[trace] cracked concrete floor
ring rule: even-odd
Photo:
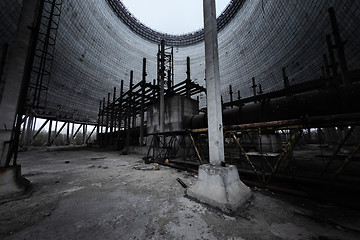
[[[188,185],[195,183],[196,179],[193,174],[162,166],[144,165],[140,155],[122,155],[118,152],[80,149],[68,151],[48,151],[40,149],[19,153],[19,162],[22,166],[22,174],[34,184],[31,192],[19,199],[6,202],[2,200],[0,207],[0,239],[227,239],[231,240],[254,239],[360,239],[360,212],[324,203],[320,204],[306,199],[278,194],[264,190],[252,189],[253,196],[242,209],[231,215],[226,215],[214,209],[191,200],[184,196],[184,189],[175,179],[180,178]]]

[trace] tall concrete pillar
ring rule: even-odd
[[[23,2],[19,24],[14,42],[9,47],[9,51],[5,63],[4,73],[2,77],[5,83],[2,97],[0,101],[0,166],[4,166],[6,157],[8,153],[11,136],[18,106],[23,83],[25,68],[28,53],[31,45],[32,29],[34,27],[38,5],[38,0],[29,0]]]
[[[209,154],[210,163],[214,165],[220,165],[224,158],[223,128],[222,119],[221,98],[220,100],[221,92],[220,85],[219,62],[218,50],[217,29],[216,15],[215,0],[203,0],[204,8],[204,27],[205,49],[205,63],[206,69],[205,73],[207,93],[207,113],[209,117],[208,120]]]
[[[16,162],[16,158],[22,117],[24,106],[28,80],[30,76],[31,58],[36,41],[36,26],[39,26],[39,20],[37,10],[39,7],[39,0],[27,0],[22,3],[21,15],[14,41],[9,47],[7,56],[2,59],[4,63],[4,68],[1,75],[3,86],[2,96],[0,98],[0,198],[11,196],[15,196],[22,193],[26,188],[25,182],[21,175],[21,167]],[[11,160],[14,160],[11,167]],[[17,127],[15,128],[15,121]]]
[[[199,174],[197,183],[188,189],[187,194],[191,197],[195,198],[200,201],[219,208],[224,211],[229,212],[234,211],[248,200],[251,195],[250,189],[240,181],[237,168],[233,165],[222,167],[221,162],[225,160],[224,155],[222,115],[220,88],[219,61],[218,54],[217,31],[216,19],[215,0],[203,0],[204,10],[205,53],[206,70],[207,100],[207,105],[208,117],[209,152],[210,164],[201,165],[199,168]]]

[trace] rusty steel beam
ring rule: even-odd
[[[306,94],[291,96],[286,98],[270,99],[264,100],[261,102],[249,104],[241,107],[236,107],[223,110],[223,123],[225,126],[261,122],[269,122],[279,120],[285,120],[302,118],[306,119],[320,116],[350,114],[360,112],[360,105],[355,103],[360,102],[360,84],[352,84],[351,87],[340,86],[324,91],[310,92]],[[206,115],[198,114],[189,119],[186,125],[187,128],[194,129],[202,128],[206,127]]]
[[[352,126],[348,131],[346,135],[342,140],[335,151],[334,152],[332,156],[327,163],[324,169],[321,174],[321,176],[323,176],[337,155],[340,150],[343,146],[347,140],[351,135],[354,130],[354,126]]]
[[[189,135],[195,150],[198,158],[201,164],[202,163],[203,163],[202,159],[199,152],[197,148],[193,137],[190,131],[189,134]]]
[[[229,133],[231,134],[237,145],[241,151],[242,153],[245,157],[251,167],[253,171],[257,177],[260,183],[264,183],[261,178],[252,162],[251,161],[245,150],[243,148],[233,132]]]
[[[275,121],[264,122],[234,125],[225,126],[223,131],[258,131],[259,128],[269,130],[293,129],[302,128],[311,128],[324,127],[339,126],[360,125],[360,113],[355,113],[351,114],[347,114],[324,116],[316,117],[312,117],[304,119],[295,119]],[[189,129],[187,130],[196,133],[207,132],[209,128],[201,128],[197,129]]]

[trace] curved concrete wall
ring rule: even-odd
[[[2,0],[0,3],[0,62],[4,57],[10,51],[16,34],[17,28],[20,18],[22,2],[21,0],[13,1],[15,0]],[[0,104],[2,99],[4,88],[6,80],[4,76],[6,75],[6,67],[1,65],[3,63],[0,63],[0,72],[1,72],[2,68],[4,72],[3,76],[0,76]]]
[[[233,19],[219,34],[220,71],[224,101],[228,100],[228,86],[232,83],[234,92],[240,89],[242,97],[251,96],[251,78],[255,77],[257,83],[261,83],[264,92],[282,88],[283,84],[281,69],[285,66],[291,84],[315,79],[322,75],[323,54],[327,52],[326,35],[332,33],[327,9],[334,6],[342,38],[347,41],[345,49],[350,71],[360,68],[360,38],[359,30],[360,2],[349,0],[344,1],[328,0],[281,1],[275,0],[247,0]],[[58,114],[80,120],[96,120],[100,100],[113,90],[114,85],[119,89],[121,79],[125,80],[125,88],[127,90],[130,70],[134,70],[135,83],[141,80],[142,58],[147,58],[148,82],[156,77],[156,61],[157,45],[149,42],[135,34],[119,19],[105,0],[63,0],[62,13],[59,28],[53,68],[49,89],[47,109],[43,110],[45,114]],[[191,77],[200,84],[205,86],[204,75],[204,43],[191,46],[174,48],[175,82],[186,79],[186,57],[191,56]],[[205,97],[201,96],[201,105],[205,106]]]

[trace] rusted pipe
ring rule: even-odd
[[[340,86],[336,89],[332,89],[293,96],[288,96],[287,98],[269,99],[265,99],[260,102],[248,104],[240,108],[236,107],[223,110],[223,126],[235,125],[239,125],[251,123],[270,122],[281,120],[286,120],[336,115],[355,113],[360,113],[360,105],[355,103],[360,102],[360,84],[352,84],[351,88]],[[200,114],[187,118],[185,125],[186,128],[193,129],[207,128],[207,115],[201,114]],[[300,120],[298,124],[303,124]]]

